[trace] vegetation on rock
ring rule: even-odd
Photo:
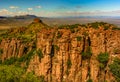
[[[36,52],[39,57],[40,61],[42,57],[43,58],[44,57],[41,49],[38,49]]]
[[[77,38],[77,41],[81,41],[82,39],[82,37],[80,36],[75,37]]]
[[[120,59],[119,58],[115,58],[113,62],[109,65],[110,71],[111,73],[112,71],[112,73],[116,79],[118,81],[116,82],[120,82]]]
[[[25,70],[19,67],[17,67],[13,65],[8,65],[10,66],[6,65],[0,65],[0,82],[40,82],[38,78],[31,72],[32,73],[26,73]]]
[[[102,52],[99,54],[98,54],[97,58],[100,63],[100,65],[99,65],[101,69],[104,69],[105,68],[107,63],[109,59],[109,54],[106,52],[102,53]]]
[[[91,48],[88,46],[86,51],[82,52],[82,58],[85,59],[89,59],[92,55]]]

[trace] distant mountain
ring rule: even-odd
[[[7,18],[4,16],[0,16],[0,20],[1,19]]]
[[[20,16],[16,16],[12,18],[19,19],[33,19],[38,17],[34,15],[22,15]]]

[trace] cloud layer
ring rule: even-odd
[[[33,14],[39,16],[53,17],[62,16],[109,16],[107,15],[111,16],[115,16],[119,15],[120,11],[120,10],[108,11],[98,11],[100,10],[91,11],[87,12],[86,10],[86,12],[80,11],[81,6],[77,6],[75,7],[79,9],[77,10],[73,10],[59,11],[57,11],[61,9],[56,8],[58,9],[54,11],[47,11],[43,10],[42,6],[39,5],[37,6],[27,8],[24,10],[23,11],[20,7],[16,6],[10,6],[9,8],[5,8],[0,10],[0,16],[7,16],[5,15],[9,16],[7,15],[11,16],[20,15]],[[65,9],[67,8],[63,7],[61,7]]]
[[[28,8],[29,11],[33,10],[33,8]]]
[[[16,6],[11,6],[8,8],[12,9],[16,9],[20,7]]]

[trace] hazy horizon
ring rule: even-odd
[[[0,16],[12,16],[21,15],[32,14],[37,16],[46,17],[72,17],[77,16],[75,17],[84,16],[120,16],[119,14],[120,12],[120,0],[11,0],[13,1],[9,0],[0,0]]]

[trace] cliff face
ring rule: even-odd
[[[113,61],[114,57],[120,57],[120,31],[118,30],[113,30],[111,29],[105,30],[101,28],[97,29],[89,28],[85,28],[77,27],[79,28],[71,29],[41,29],[41,31],[37,33],[37,37],[36,48],[37,48],[36,52],[39,51],[40,53],[38,56],[37,53],[31,57],[27,70],[28,72],[33,71],[34,71],[37,76],[44,77],[45,81],[48,82],[86,82],[91,79],[94,82],[106,82],[104,81],[111,82],[116,82],[112,74],[109,70],[109,69],[108,65]],[[28,51],[32,50],[32,43],[26,44],[21,43],[18,39],[6,40],[6,39],[1,41],[0,48],[4,50],[1,56],[2,61],[11,57],[20,57],[24,55],[26,50],[25,49],[27,45],[28,49]],[[106,65],[104,69],[101,69],[99,66],[100,62],[99,64],[97,57],[100,52],[108,52],[109,54],[109,60]]]
[[[32,48],[33,43],[32,45],[32,43],[26,44],[23,43],[19,40],[12,38],[14,39],[9,40],[11,39],[4,39],[1,41],[0,48],[2,51],[1,57],[0,55],[2,61],[3,61],[12,57],[20,57],[24,55],[25,53],[26,55],[26,52],[30,51]]]
[[[57,29],[59,30],[54,29],[48,30],[44,29],[40,31],[41,32],[37,34],[37,49],[41,49],[43,54],[44,54],[44,56],[40,61],[38,56],[34,56],[30,63],[29,68],[28,66],[28,71],[30,71],[34,70],[36,75],[41,76],[41,75],[45,76],[46,81],[49,82],[85,82],[89,79],[92,79],[93,81],[94,82],[105,82],[103,81],[111,82],[115,80],[112,75],[109,71],[108,65],[112,62],[113,58],[117,56],[119,57],[119,52],[120,46],[119,41],[120,43],[120,31],[108,30],[99,29],[99,30],[94,29],[90,28],[89,29],[81,28],[77,28],[73,34],[70,29]],[[98,54],[102,52],[108,52],[109,54],[109,60],[106,67],[102,70],[100,69],[99,64],[100,64],[97,59]],[[87,50],[90,46],[92,54],[89,58],[84,58],[84,56],[82,56],[82,52],[87,52]],[[115,50],[119,50],[116,52],[115,54]]]

